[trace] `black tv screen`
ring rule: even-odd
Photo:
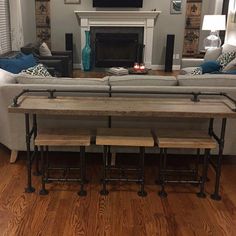
[[[143,0],[93,0],[93,7],[130,7],[141,8],[143,5]]]

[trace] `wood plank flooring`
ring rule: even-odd
[[[47,184],[49,196],[39,196],[38,192],[40,188],[40,177],[33,177],[33,182],[37,193],[29,194],[24,193],[26,176],[25,159],[25,153],[20,153],[20,159],[14,164],[9,164],[10,151],[0,145],[0,236],[29,236],[34,235],[51,236],[89,235],[87,236],[102,235],[112,236],[165,235],[173,236],[178,235],[188,236],[193,235],[223,235],[232,236],[236,234],[236,161],[224,161],[221,188],[223,200],[218,202],[211,200],[209,194],[213,189],[213,181],[208,182],[206,187],[208,195],[207,199],[198,199],[194,193],[198,191],[197,187],[187,185],[181,186],[167,186],[168,198],[162,199],[156,194],[159,189],[154,183],[156,171],[155,166],[159,161],[153,156],[147,156],[146,171],[147,175],[146,188],[148,195],[145,199],[138,197],[136,191],[140,187],[136,184],[118,184],[109,186],[110,194],[104,197],[99,194],[101,187],[99,181],[101,174],[101,161],[100,156],[96,155],[89,157],[88,174],[90,182],[86,188],[88,193],[87,197],[81,199],[77,194],[79,186],[75,184]],[[70,155],[73,160],[77,158],[77,153],[53,153],[52,157],[67,160]],[[210,169],[209,177],[213,180],[213,173]]]
[[[102,69],[100,70],[85,72],[79,69],[75,69],[74,71],[73,69],[73,77],[76,78],[102,78],[106,76],[111,75],[111,74]],[[162,70],[151,70],[147,73],[150,75],[154,75],[169,76],[175,76],[179,74],[179,70],[176,70],[172,72],[166,72]]]

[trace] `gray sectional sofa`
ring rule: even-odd
[[[151,76],[147,75],[143,76],[107,76],[102,79],[92,78],[48,78],[32,77],[24,75],[17,75],[14,81],[1,83],[0,88],[0,142],[14,152],[25,150],[25,139],[24,116],[20,114],[12,114],[8,113],[8,107],[11,103],[14,96],[15,96],[24,89],[61,89],[65,90],[86,89],[92,89],[96,92],[92,94],[81,94],[81,96],[108,96],[108,92],[110,88],[112,96],[124,96],[113,92],[124,90],[140,92],[156,91],[169,92],[187,92],[211,91],[226,92],[230,95],[236,98],[236,76],[228,75],[216,75],[213,77],[210,75],[198,76],[193,77],[188,75],[180,75],[176,77],[170,76]],[[197,121],[193,119],[175,119],[133,118],[123,117],[121,118],[113,117],[111,123],[112,127],[141,127],[152,128],[157,127],[190,128],[206,128],[208,125],[208,120]],[[87,127],[91,128],[104,127],[108,126],[108,117],[76,117],[40,116],[38,120],[39,128],[44,127],[71,127]],[[236,147],[235,143],[236,137],[236,120],[228,120],[225,150],[224,154],[236,155]],[[125,94],[125,96],[151,96],[148,94],[144,95],[136,94]],[[96,147],[92,147],[87,151],[101,151]],[[148,151],[155,152],[158,150],[154,149]],[[102,90],[105,93],[95,93]],[[216,122],[216,126],[219,128],[219,122]]]

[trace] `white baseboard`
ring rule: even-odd
[[[165,65],[153,65],[152,64],[151,69],[156,70],[164,70],[165,69]],[[172,68],[174,70],[180,70],[180,65],[173,65]]]

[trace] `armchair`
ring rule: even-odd
[[[57,76],[69,77],[73,77],[73,62],[72,51],[52,51],[52,56],[41,56],[39,52],[39,48],[41,44],[42,43],[38,42],[36,43],[32,43],[28,44],[21,48],[21,52],[25,54],[29,54],[32,53],[38,60],[41,63],[48,67],[50,72]]]

